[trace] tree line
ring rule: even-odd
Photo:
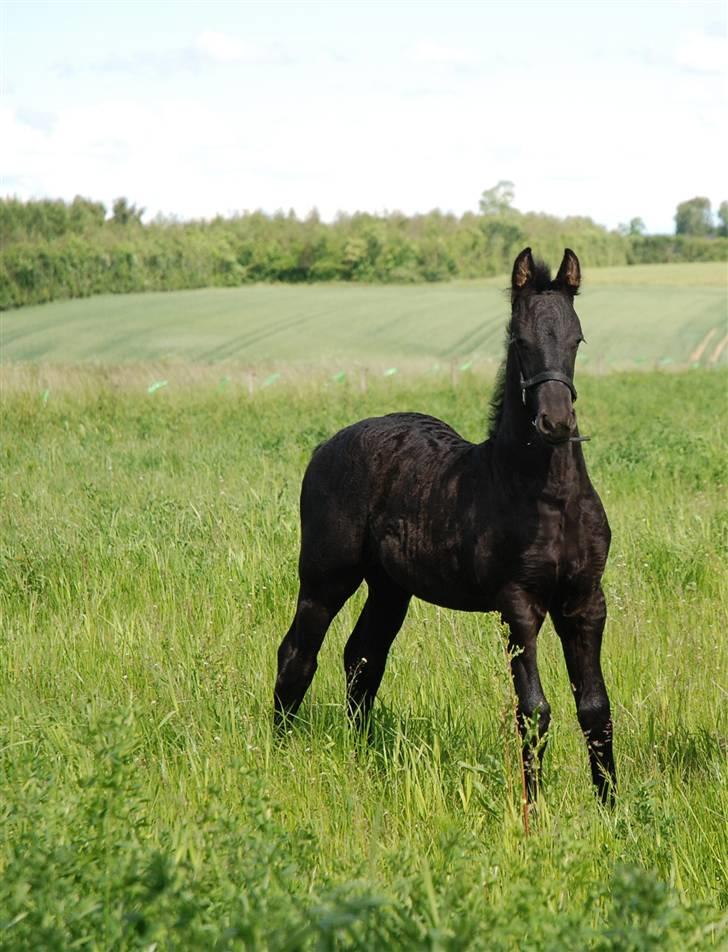
[[[565,247],[574,247],[589,266],[728,259],[728,238],[721,234],[683,229],[674,235],[645,235],[635,224],[612,232],[586,217],[559,217],[513,209],[511,183],[501,183],[481,196],[479,212],[458,216],[437,211],[410,216],[396,212],[388,214],[341,214],[331,223],[322,222],[315,211],[302,219],[292,212],[269,215],[259,211],[205,221],[182,222],[160,218],[144,224],[142,210],[124,198],[116,199],[109,213],[103,204],[79,197],[69,203],[54,200],[22,201],[13,198],[0,200],[0,309],[95,294],[240,285],[256,282],[301,282],[340,281],[386,283],[409,283],[490,276],[507,272],[515,255],[527,244],[533,245],[546,260],[559,258]]]

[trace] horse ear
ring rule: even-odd
[[[557,275],[553,283],[555,288],[574,295],[578,292],[581,280],[580,264],[576,255],[571,249],[566,248],[564,252],[564,256]]]
[[[518,291],[523,290],[532,281],[535,271],[535,266],[530,247],[526,247],[517,257],[514,263],[512,275],[512,291]]]

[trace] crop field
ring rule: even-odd
[[[291,618],[296,590],[297,498],[301,475],[313,446],[341,426],[361,416],[408,408],[441,415],[472,440],[482,438],[493,377],[473,369],[453,382],[448,372],[371,378],[364,393],[357,379],[281,382],[250,395],[242,384],[221,385],[218,369],[185,368],[186,387],[142,388],[143,367],[5,368],[0,413],[0,820],[0,947],[12,949],[246,948],[251,949],[720,949],[728,942],[728,596],[725,491],[725,372],[719,369],[578,376],[579,412],[590,472],[611,517],[614,541],[605,581],[609,612],[603,661],[614,713],[620,796],[613,812],[602,810],[593,796],[558,639],[548,623],[540,638],[543,681],[554,714],[541,799],[524,834],[512,694],[501,632],[496,617],[452,613],[416,601],[395,644],[377,704],[374,741],[366,747],[347,728],[341,654],[362,602],[361,592],[336,618],[321,654],[319,670],[291,736],[276,741],[270,728],[275,652]],[[71,334],[67,347],[81,357],[84,337]],[[122,298],[82,305],[115,308]]]
[[[109,296],[30,307],[0,314],[0,358],[1,362],[162,361],[234,362],[286,372],[317,365],[337,372],[353,364],[379,369],[409,365],[423,371],[448,362],[467,362],[486,369],[500,360],[508,278],[484,281],[420,286],[284,285]],[[726,265],[720,262],[586,270],[584,296],[577,303],[589,343],[579,356],[582,367],[600,372],[613,369],[728,364],[728,316],[726,312]]]

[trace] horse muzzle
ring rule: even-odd
[[[534,425],[540,437],[550,444],[557,445],[568,442],[574,433],[576,422],[574,411],[570,412],[567,420],[559,419],[554,419],[545,411],[539,412],[534,421]]]

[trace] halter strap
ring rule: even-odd
[[[525,398],[526,390],[545,382],[552,380],[562,383],[569,388],[572,396],[572,401],[575,402],[577,398],[577,393],[572,380],[569,376],[558,371],[550,371],[546,370],[525,380],[521,374],[520,381],[523,400],[525,404]]]

